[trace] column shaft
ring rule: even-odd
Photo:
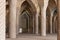
[[[54,24],[53,29],[53,33],[55,33],[56,21],[56,15],[54,18]]]
[[[51,13],[50,18],[50,32],[52,35],[52,21],[53,13]]]
[[[34,33],[34,14],[33,16],[33,35]]]
[[[46,10],[42,9],[41,18],[41,34],[42,36],[46,36]]]
[[[9,35],[10,33],[10,38],[16,38],[16,0],[11,0],[9,1],[10,11],[10,25],[9,30],[10,28],[9,33],[10,31]]]
[[[39,34],[38,29],[39,31],[38,26],[38,12],[36,15],[36,34],[38,35]]]
[[[6,21],[6,8],[5,10],[6,6],[6,0],[0,0],[0,40],[5,40],[5,35],[6,31],[5,33],[6,27],[5,29],[6,25],[5,23]]]
[[[41,34],[42,36],[46,36],[46,11],[48,4],[49,0],[44,0],[44,5],[41,10],[42,11],[41,14]]]
[[[60,40],[60,0],[58,0],[57,3],[58,7],[57,5],[58,11],[58,35],[57,39]]]

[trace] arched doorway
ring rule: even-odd
[[[28,14],[25,10],[20,16],[19,18],[19,22],[20,26],[19,24],[20,28],[20,32],[24,33],[28,33],[29,31],[29,12]],[[22,31],[21,29],[22,27]]]
[[[28,1],[24,1],[21,6],[21,8],[19,18],[19,29],[17,30],[19,30],[18,34],[20,32],[24,34],[26,33],[33,34],[35,33],[35,28],[36,30],[35,23],[35,17],[36,11],[34,5],[32,3],[33,6],[30,5]]]

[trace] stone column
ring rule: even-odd
[[[19,18],[20,14],[19,16],[20,11],[18,7],[17,8],[17,12],[16,17],[17,15],[16,19],[17,17],[16,22],[17,20],[16,31],[17,35],[19,35]]]
[[[10,10],[10,22],[9,33],[10,38],[16,38],[16,1],[18,0],[9,0],[9,4]]]
[[[38,35],[39,34],[38,29],[39,31],[38,26],[38,12],[36,15],[36,34]]]
[[[60,40],[60,0],[57,1],[57,2],[58,14],[58,34],[56,35],[58,35],[57,39]]]
[[[41,18],[41,34],[42,36],[46,36],[46,9],[45,11],[43,10],[42,9]]]
[[[34,33],[34,14],[33,16],[33,35]]]
[[[50,32],[52,35],[52,23],[53,13],[51,13],[50,18]]]
[[[41,34],[42,36],[46,36],[46,10],[48,5],[48,1],[50,0],[44,0],[44,5],[41,9]]]
[[[6,21],[6,8],[5,10],[6,6],[6,0],[0,0],[0,40],[5,40],[5,33],[6,27],[5,29],[6,25],[5,23]]]
[[[28,15],[27,14],[28,19],[27,17],[28,21],[28,34],[29,32],[29,20],[30,20]]]
[[[53,33],[55,33],[56,27],[55,29],[56,25],[56,18],[57,16],[55,14],[54,19],[53,25],[54,23],[53,28]]]

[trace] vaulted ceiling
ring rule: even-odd
[[[57,4],[57,0],[49,0],[49,2],[47,10],[49,12],[50,10],[50,12],[54,10],[55,9],[56,9]],[[43,4],[43,0],[37,0],[40,6]],[[7,9],[8,7],[8,6],[7,4]],[[8,4],[8,2],[6,3]],[[9,0],[7,0],[7,1],[8,1]]]
[[[54,12],[57,8],[57,2],[56,4],[57,0],[49,0],[49,3],[47,9],[47,14],[50,15],[53,10]]]
[[[51,10],[54,10],[56,8],[56,4],[55,0],[49,0],[48,8]]]

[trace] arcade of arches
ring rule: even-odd
[[[0,29],[1,31],[1,28],[5,28],[4,29],[5,34],[3,33],[5,36],[6,34],[6,38],[17,38],[18,36],[18,35],[22,34],[20,35],[27,34],[25,35],[30,34],[34,35],[33,34],[35,35],[44,36],[44,37],[48,35],[54,35],[52,34],[57,35],[58,34],[57,40],[60,40],[60,0],[56,1],[58,0],[1,0],[0,3],[1,3],[0,6],[0,11],[1,9],[0,15],[1,15],[3,16],[0,16],[1,20],[1,24],[2,24]],[[2,39],[0,40],[4,40],[5,37],[1,37]],[[0,32],[1,36],[3,36],[2,33],[3,31],[1,33]],[[6,6],[6,10],[5,8]],[[3,19],[4,17],[4,21]]]

